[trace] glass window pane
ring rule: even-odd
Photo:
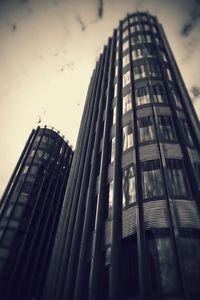
[[[130,109],[131,111],[132,106],[131,99],[131,95],[129,92],[129,94],[123,97],[123,114],[129,111]]]
[[[125,67],[128,63],[129,65],[129,54],[128,54],[124,56],[123,59],[123,67]]]
[[[114,185],[112,180],[108,186],[109,191],[108,192],[108,219],[111,219],[113,216],[113,191],[114,193],[113,188]]]
[[[123,76],[123,87],[124,87],[130,83],[130,71],[126,72]]]
[[[174,125],[171,117],[167,116],[161,116],[159,117],[158,118],[159,126],[160,130],[161,138],[163,141],[176,141],[177,139]]]
[[[113,137],[111,141],[111,161],[110,159],[111,163],[114,159],[115,155],[115,137]]]
[[[141,144],[143,142],[155,140],[155,129],[153,124],[153,120],[152,117],[146,117],[138,120],[139,134],[139,140]]]
[[[134,168],[135,167],[131,166],[130,167],[124,170],[123,169],[122,184],[122,195],[123,207],[124,207],[130,204],[135,202],[136,200],[135,181],[135,177]]]
[[[132,123],[130,123],[124,127],[123,128],[123,151],[127,150],[128,149],[133,146],[133,132]]]
[[[182,256],[183,260],[184,267],[188,283],[190,288],[199,288],[200,284],[200,254],[199,256],[200,250],[200,241],[198,237],[184,237],[180,238]]]
[[[116,123],[116,105],[113,109],[113,116],[112,120],[113,122],[112,121],[113,125]]]
[[[177,93],[174,89],[175,88],[171,89],[171,92],[176,106],[180,108],[182,108],[182,106],[180,100],[180,99]]]
[[[28,172],[29,166],[25,166],[23,172],[23,174],[26,174]]]
[[[144,87],[136,89],[135,94],[136,100],[136,104],[137,106],[145,104],[150,103],[150,100],[148,87]]]
[[[174,254],[171,239],[168,237],[159,238],[157,237],[151,237],[148,239],[149,245],[150,264],[151,268],[152,288],[154,292],[167,293],[171,293],[176,292],[178,288],[178,284],[177,273]]]
[[[117,95],[117,82],[114,86],[114,97],[118,96]]]
[[[193,141],[189,127],[187,122],[185,121],[180,122],[182,123],[183,132],[187,143],[191,145],[193,145]]]
[[[128,29],[124,31],[123,34],[123,39],[125,39],[128,35]]]
[[[172,77],[171,72],[168,68],[166,69],[168,80],[172,81]]]
[[[123,50],[124,52],[127,48],[128,50],[129,45],[129,41],[127,39],[123,44]]]
[[[147,161],[142,164],[142,171],[143,169],[142,176],[143,196],[144,199],[155,197],[163,196],[164,192],[163,186],[162,177],[160,169],[159,161]]]
[[[166,102],[166,99],[164,87],[160,85],[153,85],[153,99],[155,103],[161,103]]]
[[[187,196],[189,193],[186,179],[186,175],[184,171],[184,166],[182,161],[178,160],[174,160],[170,159],[171,160],[167,160],[168,175],[169,181],[169,188],[171,196],[176,196],[180,197],[183,196]]]
[[[145,70],[144,65],[142,65],[134,67],[133,72],[134,70],[134,78],[137,79],[143,78],[146,77],[146,73]]]

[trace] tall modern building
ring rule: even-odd
[[[157,19],[147,13],[138,12],[127,16],[114,31],[98,60],[91,79],[68,184],[46,285],[45,300],[159,300],[200,300],[200,220],[199,216],[200,194],[200,139],[199,122],[163,30]]]
[[[0,300],[35,300],[39,299],[42,292],[46,275],[59,218],[62,206],[73,154],[73,152],[67,141],[55,129],[46,127],[42,128],[38,127],[37,129],[32,131],[1,200],[0,225]]]

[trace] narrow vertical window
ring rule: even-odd
[[[114,86],[114,97],[118,96],[117,95],[117,82]]]
[[[23,174],[26,174],[28,172],[29,168],[29,166],[27,165],[24,167]]]
[[[123,114],[129,111],[130,109],[131,111],[132,106],[131,99],[131,95],[129,92],[129,94],[123,97]]]
[[[145,36],[145,40],[147,43],[151,43],[152,41],[152,39],[150,35],[148,34],[146,35]]]
[[[162,85],[153,85],[153,99],[155,103],[162,103],[166,102],[166,98],[164,88]]]
[[[135,45],[141,43],[142,42],[142,38],[141,34],[139,34],[133,37],[131,37],[131,45]]]
[[[128,29],[124,31],[123,34],[123,39],[125,39],[128,35]]]
[[[184,165],[183,161],[179,160],[172,159],[168,159],[167,162],[167,166],[169,182],[169,188],[171,196],[177,197],[188,196],[189,194],[188,181],[187,181],[185,172]]]
[[[147,24],[144,25],[144,30],[147,31],[151,30],[150,29],[149,25]]]
[[[134,67],[134,78],[137,79],[143,78],[146,77],[146,73],[145,70],[144,65],[142,65]]]
[[[148,46],[145,48],[144,49],[145,55],[148,57],[153,57],[154,56],[154,52],[152,47]]]
[[[157,230],[154,232],[153,230],[147,232],[148,236],[148,248],[150,259],[150,269],[151,273],[152,289],[154,293],[176,293],[178,288],[178,280],[175,260],[175,256],[171,239],[167,236]]]
[[[167,62],[167,58],[165,53],[163,52],[161,52],[162,57],[165,62]]]
[[[112,219],[113,215],[113,195],[114,197],[113,193],[114,192],[113,190],[113,185],[114,187],[113,181],[111,181],[108,186],[108,217],[107,215],[108,219]]]
[[[153,77],[157,77],[160,76],[160,70],[158,66],[158,65],[152,63],[151,62],[148,66],[149,75]]]
[[[123,76],[123,87],[124,87],[130,83],[130,71],[126,72]]]
[[[176,89],[172,88],[171,91],[175,104],[177,107],[182,108],[181,102],[179,97],[177,93],[178,92],[174,90]]]
[[[119,76],[118,75],[118,65],[116,65],[115,68],[115,77]]]
[[[157,45],[160,46],[161,46],[161,42],[159,38],[156,36],[155,40]]]
[[[128,50],[129,45],[129,41],[127,39],[123,44],[123,50],[124,52],[127,48]]]
[[[135,202],[136,200],[135,182],[135,177],[134,166],[131,166],[124,170],[123,169],[122,180],[122,195],[123,207],[125,207]]]
[[[119,55],[118,49],[116,52],[116,61],[118,61]]]
[[[153,26],[152,29],[154,33],[157,33],[157,30],[155,26]]]
[[[200,250],[200,243],[199,236],[195,231],[191,232],[191,230],[185,229],[182,235],[182,237],[180,237],[180,247],[182,254],[183,259],[182,261],[185,271],[187,281],[188,285],[191,289],[192,290],[198,290],[200,285],[200,254],[199,256]]]
[[[128,149],[133,146],[133,132],[132,123],[130,123],[124,127],[123,128],[123,151],[127,150]]]
[[[112,117],[113,123],[112,121],[113,125],[116,123],[116,106],[114,106],[113,111],[113,119]]]
[[[143,21],[147,21],[147,17],[144,15],[143,14],[142,19]]]
[[[113,137],[111,141],[111,157],[110,161],[113,162],[115,157],[115,137]]]
[[[169,116],[159,116],[158,119],[159,125],[161,136],[162,141],[176,141],[177,139],[177,138],[174,125],[171,117]]]
[[[130,27],[130,32],[132,33],[136,32],[136,25],[134,25]]]
[[[128,24],[128,20],[125,20],[123,23],[122,27],[125,28]]]
[[[168,68],[166,69],[167,75],[168,80],[172,81],[172,77],[171,72]]]
[[[160,169],[160,164],[158,160],[153,160],[151,161],[147,161],[142,164],[142,182],[143,198],[146,199],[156,197],[160,197],[164,195],[164,190],[163,186],[162,175]]]
[[[136,105],[139,106],[141,105],[150,103],[150,99],[148,87],[142,87],[135,90]]]
[[[133,50],[132,53],[132,60],[134,61],[135,60],[143,57],[142,49],[140,48]]]
[[[192,145],[193,145],[193,141],[190,130],[188,124],[185,120],[182,120],[181,122],[183,130],[183,131],[187,144]]]
[[[48,137],[44,135],[42,138],[42,141],[40,142],[47,143],[48,141]]]
[[[146,117],[138,120],[139,134],[139,142],[141,143],[150,141],[155,140],[155,129],[153,124],[153,120],[152,117]]]
[[[128,54],[124,56],[123,59],[123,67],[125,67],[128,63],[129,65],[129,54]]]
[[[35,154],[36,150],[32,150],[30,156],[31,157],[33,157]]]

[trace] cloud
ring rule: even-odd
[[[77,16],[76,19],[79,24],[81,27],[81,31],[85,31],[86,27],[80,16]]]
[[[192,86],[191,91],[190,89],[193,99],[193,100],[197,98],[200,98],[200,87],[198,86]]]
[[[98,17],[101,18],[103,17],[103,9],[104,5],[103,4],[103,0],[98,0]]]
[[[25,4],[29,2],[29,0],[20,0],[21,5],[22,4]]]
[[[193,30],[199,25],[200,21],[200,2],[196,1],[196,3],[194,7],[193,8],[190,13],[190,17],[189,21],[184,24],[181,30],[181,34],[186,37],[190,35]]]

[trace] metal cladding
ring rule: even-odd
[[[156,18],[148,14],[138,12],[127,16],[114,31],[98,60],[90,83],[68,184],[45,289],[44,300],[128,300],[175,299],[196,300],[200,298],[200,227],[199,210],[200,188],[200,136],[198,120],[163,30]]]
[[[61,135],[52,128],[47,128],[46,126],[32,131],[1,200],[0,225],[0,295],[1,300],[17,300],[40,299],[43,289],[49,262],[59,218],[62,206],[70,169],[73,153],[72,149]]]

